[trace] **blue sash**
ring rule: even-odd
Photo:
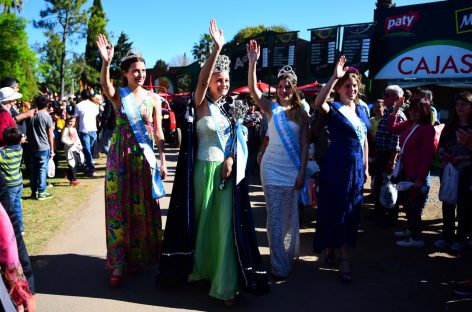
[[[154,153],[152,141],[149,137],[140,113],[134,99],[133,95],[128,87],[120,89],[120,94],[122,101],[123,108],[136,139],[143,152],[144,155],[151,169],[152,183],[152,193],[153,199],[158,199],[166,195],[160,174],[159,166]]]
[[[225,159],[230,156],[232,149],[233,145],[233,141],[231,135],[231,133],[228,139],[225,146],[224,141],[224,137],[227,131],[231,131],[230,126],[223,129],[218,122],[215,117],[216,115],[221,114],[221,113],[218,108],[216,103],[211,102],[207,97],[208,106],[210,113],[210,115],[214,124],[217,134],[220,145],[221,150],[225,153],[224,154]],[[229,119],[228,122],[230,122]]]
[[[289,126],[288,127],[288,123],[285,112],[282,108],[278,103],[272,103],[272,117],[279,136],[291,160],[297,169],[300,170],[301,166],[300,157],[300,147]]]
[[[236,123],[236,164],[236,185],[238,185],[240,181],[244,179],[245,175],[246,168],[248,156],[248,149],[247,144],[248,132],[247,128],[243,124],[243,119],[240,118]]]

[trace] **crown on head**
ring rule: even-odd
[[[284,75],[285,75],[292,77],[297,83],[297,77],[294,71],[291,66],[287,65],[286,65],[280,69],[278,73],[277,78],[279,78]]]
[[[132,50],[129,50],[125,56],[121,59],[121,63],[129,59],[136,58],[142,58],[142,54],[140,52],[136,52]]]
[[[225,72],[228,73],[230,72],[230,64],[231,62],[228,56],[224,55],[219,55],[216,62],[215,66],[213,70],[213,73]]]

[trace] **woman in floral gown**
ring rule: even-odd
[[[144,59],[139,55],[130,52],[121,60],[121,66],[124,88],[117,92],[110,81],[109,69],[113,54],[113,46],[103,35],[99,35],[97,44],[102,60],[102,68],[100,81],[105,94],[112,102],[116,112],[116,122],[117,126],[113,135],[106,167],[105,194],[106,226],[107,247],[106,268],[113,270],[110,280],[111,287],[117,287],[122,283],[123,270],[126,266],[131,273],[138,271],[141,265],[148,265],[156,263],[159,259],[162,240],[162,231],[160,207],[158,202],[153,195],[153,178],[150,163],[144,149],[139,145],[136,133],[130,120],[130,112],[136,111],[139,116],[134,126],[145,129],[140,139],[150,143],[150,150],[156,141],[160,158],[160,175],[164,179],[167,173],[164,149],[164,137],[161,126],[161,101],[159,96],[142,88],[146,75],[146,69]],[[131,102],[125,107],[125,99]]]

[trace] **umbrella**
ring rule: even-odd
[[[256,85],[259,90],[263,93],[276,93],[276,89],[274,87],[270,86],[267,84],[260,81],[256,84]],[[231,92],[235,93],[250,93],[249,88],[248,86],[244,86],[236,89]]]
[[[315,80],[315,82],[304,85],[298,87],[297,90],[302,91],[305,95],[310,96],[312,96],[320,91],[321,87],[321,85],[317,82]]]

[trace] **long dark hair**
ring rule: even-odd
[[[451,126],[455,127],[459,125],[460,120],[455,108],[457,101],[461,100],[469,104],[470,105],[472,105],[472,93],[468,91],[464,91],[455,97],[454,101],[454,105],[452,115],[450,120],[449,123]],[[471,113],[468,118],[467,122],[469,126],[472,126],[472,113]]]
[[[125,71],[127,72],[130,68],[132,64],[137,62],[141,62],[145,64],[145,60],[142,57],[136,56],[125,60],[126,61],[121,62],[120,67],[122,72]],[[128,86],[128,82],[126,77],[123,74],[122,77],[122,83],[124,87]]]

